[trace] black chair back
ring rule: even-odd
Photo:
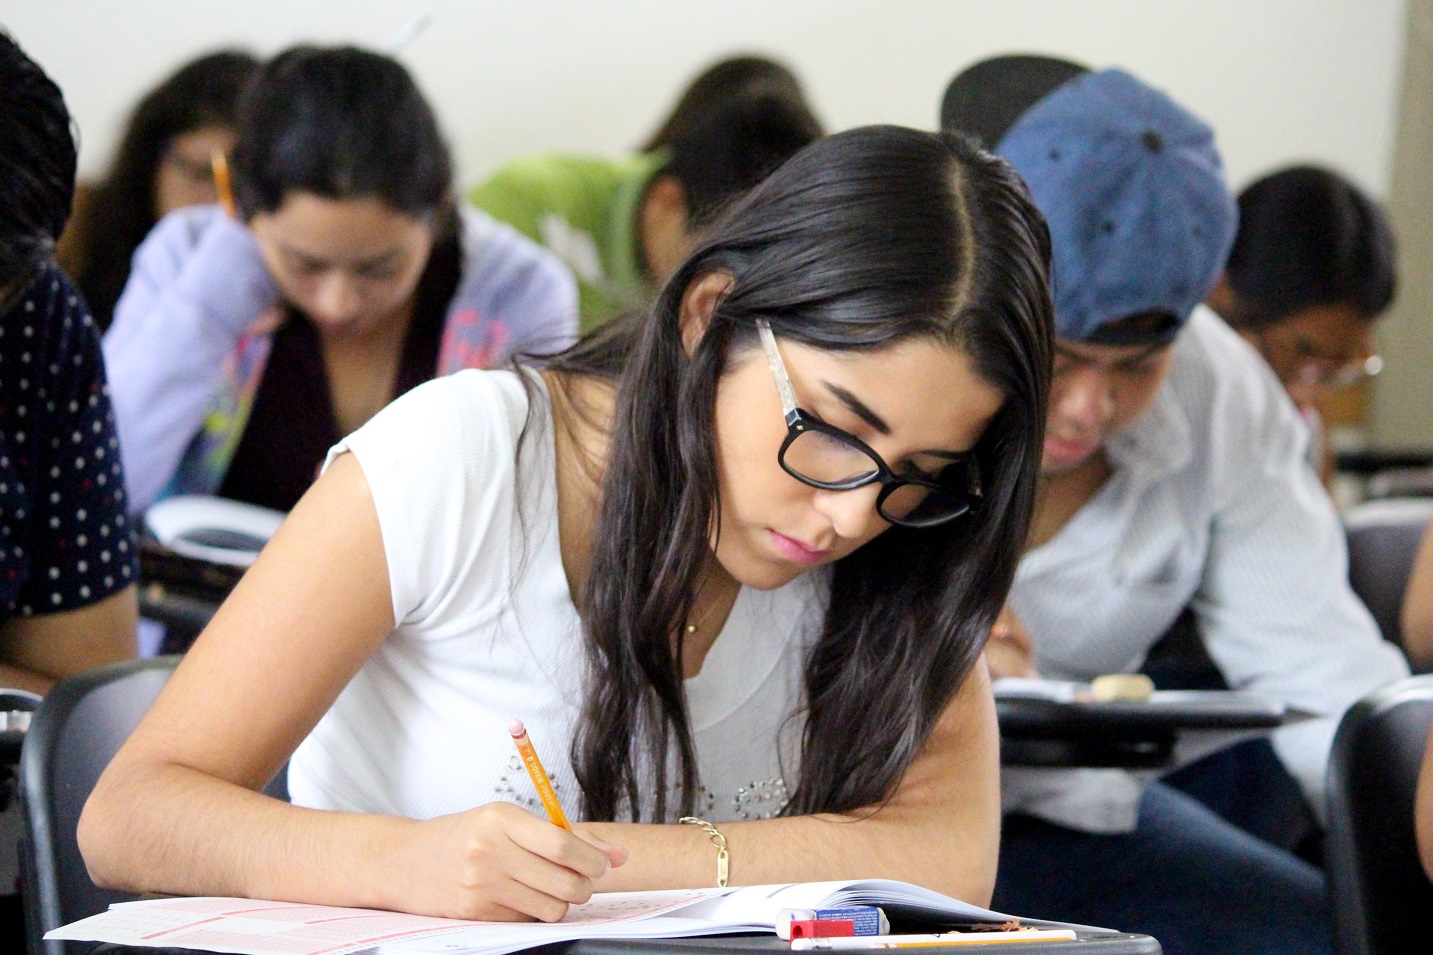
[[[1348,545],[1349,575],[1352,588],[1369,609],[1386,639],[1402,647],[1401,617],[1404,595],[1423,533],[1433,517],[1433,498],[1396,498],[1369,502],[1351,509],[1344,519]]]
[[[1333,903],[1336,950],[1343,955],[1383,955],[1428,950],[1428,917],[1433,911],[1433,888],[1420,865],[1414,833],[1415,792],[1433,710],[1433,676],[1420,676],[1388,685],[1353,706],[1342,719],[1333,744],[1328,787],[1329,825],[1325,850]]]
[[[178,663],[178,657],[160,657],[105,666],[61,682],[46,696],[36,712],[22,748],[20,781],[27,831],[22,848],[22,875],[27,933],[32,955],[62,955],[89,950],[93,945],[40,940],[45,931],[107,909],[111,903],[132,900],[134,896],[99,888],[89,878],[75,838],[81,809],[103,770],[152,704]]]

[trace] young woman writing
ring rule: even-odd
[[[133,889],[299,899],[466,917],[555,919],[593,891],[707,885],[716,881],[716,853],[704,828],[672,822],[699,816],[728,840],[733,884],[879,875],[919,882],[980,904],[990,897],[999,831],[998,738],[981,649],[1006,592],[1024,539],[1041,444],[1050,358],[1046,228],[1011,169],[963,141],[894,127],[865,127],[811,144],[717,222],[663,290],[650,316],[603,327],[543,371],[470,372],[425,385],[335,448],[328,467],[215,618],[95,790],[79,833],[94,878]],[[514,715],[526,721],[576,834],[542,819],[507,732]],[[291,755],[289,806],[257,792]]]
[[[576,288],[562,263],[524,237],[453,198],[451,165],[434,116],[407,72],[392,59],[358,49],[298,47],[267,63],[243,96],[231,165],[239,220],[212,204],[166,217],[141,247],[104,346],[133,510],[142,511],[164,494],[206,492],[288,511],[311,484],[329,446],[364,423],[397,395],[440,374],[498,363],[516,350],[555,351],[570,343],[576,331]]]

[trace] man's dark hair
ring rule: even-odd
[[[1236,326],[1256,329],[1270,325],[1307,308],[1320,305],[1347,304],[1372,320],[1388,308],[1396,290],[1396,261],[1394,236],[1382,209],[1348,180],[1329,170],[1312,166],[1296,166],[1267,175],[1247,187],[1239,197],[1239,228],[1226,268],[1226,280],[1237,300],[1235,314],[1227,317]]]
[[[1144,346],[1148,347],[1171,344],[1185,323],[1171,313],[1159,311],[1151,311],[1129,316],[1103,323],[1082,341],[1086,344],[1120,346]]]
[[[666,147],[689,126],[699,121],[720,104],[752,87],[763,86],[782,92],[797,102],[805,102],[805,95],[795,74],[785,65],[763,56],[747,54],[725,58],[706,68],[685,89],[667,117],[641,148],[641,152],[650,152]]]
[[[76,169],[76,148],[69,115],[60,89],[6,32],[0,31],[0,285],[24,279],[44,260],[50,256],[70,214]]]
[[[661,173],[673,177],[684,187],[690,228],[701,227],[730,202],[751,189],[802,148],[822,136],[821,125],[803,99],[793,98],[784,86],[757,82],[722,100],[713,102],[708,112],[673,132],[666,146],[669,158]]]

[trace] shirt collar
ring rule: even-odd
[[[1171,367],[1167,378],[1151,406],[1138,420],[1106,442],[1105,451],[1113,467],[1128,472],[1134,487],[1143,487],[1177,472],[1190,461],[1192,454],[1191,423],[1175,392],[1174,378],[1177,367]],[[1176,353],[1175,366],[1179,363]]]

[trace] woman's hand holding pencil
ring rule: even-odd
[[[492,802],[464,812],[414,823],[414,837],[397,846],[378,849],[391,852],[395,873],[390,889],[403,898],[377,902],[384,908],[458,918],[505,921],[559,921],[571,906],[589,900],[599,879],[626,861],[627,851],[585,834],[574,834],[543,773],[546,796],[541,785],[538,791],[551,816],[551,822],[509,802]],[[527,740],[520,722],[515,721],[514,742]],[[539,773],[542,766],[531,753]],[[524,762],[534,772],[525,753]]]

